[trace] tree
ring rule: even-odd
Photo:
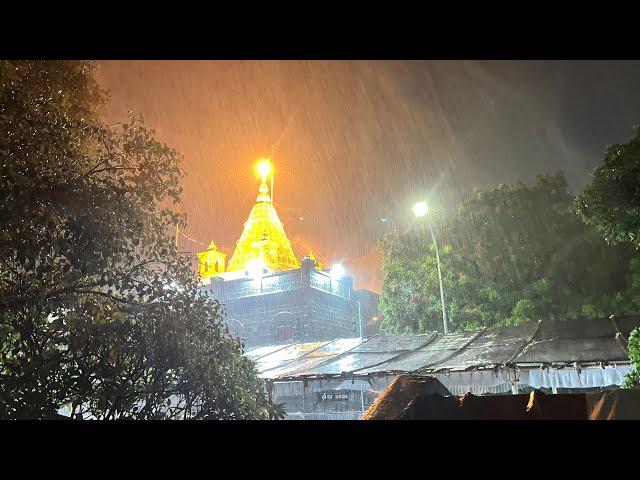
[[[624,246],[608,247],[595,229],[585,226],[573,209],[573,198],[567,192],[567,185],[563,173],[539,176],[531,186],[520,183],[510,187],[503,185],[486,192],[477,191],[470,197],[462,201],[455,212],[445,212],[429,220],[433,222],[444,253],[441,260],[448,315],[452,329],[477,328],[496,324],[515,325],[544,318],[578,317],[589,313],[604,311],[607,315],[626,313],[632,307],[624,272],[630,272],[633,250]],[[429,240],[425,233],[402,232],[387,237],[379,244],[383,254],[383,269],[386,275],[381,296],[381,308],[385,321],[382,326],[388,330],[422,332],[440,325],[437,276],[433,249],[418,243],[417,238]]]
[[[592,175],[593,179],[576,198],[576,209],[587,224],[596,228],[609,244],[626,243],[632,243],[636,248],[640,247],[640,125],[634,127],[634,133],[630,141],[621,145],[613,145],[608,148],[605,154],[603,163],[594,169]]]
[[[64,405],[72,418],[265,418],[282,416],[282,411],[266,398],[263,384],[252,363],[242,356],[242,344],[228,334],[218,303],[200,292],[190,257],[177,251],[172,239],[172,226],[185,219],[173,212],[172,206],[180,200],[182,175],[179,154],[157,140],[141,119],[131,116],[127,122],[110,127],[101,122],[98,115],[108,96],[93,79],[93,65],[86,62],[2,62],[0,66],[0,186],[0,418],[53,418]]]
[[[636,328],[631,332],[628,343],[629,357],[634,368],[625,378],[622,384],[622,388],[640,388],[640,328]]]
[[[428,244],[415,232],[392,232],[381,240],[379,247],[383,254],[383,260],[382,269],[385,276],[378,309],[383,313],[382,330],[392,333],[412,333],[420,331],[428,327],[432,329],[436,328],[433,318],[429,313],[427,306],[427,300],[423,293],[425,269],[423,252],[427,250]]]
[[[383,255],[382,267],[384,278],[379,307],[383,315],[381,330],[391,333],[422,333],[428,331],[442,330],[442,309],[439,291],[439,284],[434,246],[426,226],[422,225],[412,230],[391,232],[381,239],[378,246]],[[462,269],[463,262],[458,253],[453,250],[449,244],[441,245],[440,254],[448,322],[451,330],[462,329],[482,323],[481,313],[470,308],[471,296],[474,288],[471,279]]]
[[[587,225],[591,225],[598,230],[609,244],[629,244],[640,250],[640,125],[636,125],[631,139],[626,144],[609,146],[605,154],[603,163],[594,169],[592,175],[593,179],[576,198],[575,205],[577,211]],[[608,300],[610,310],[620,310],[624,313],[633,314],[640,312],[640,259],[634,257],[630,263],[626,291]],[[640,329],[635,329],[631,334],[629,340],[629,356],[635,368],[625,379],[623,387],[640,387]]]

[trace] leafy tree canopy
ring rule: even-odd
[[[634,368],[625,378],[622,384],[623,388],[640,388],[640,328],[636,328],[631,332],[628,343],[629,357]]]
[[[636,248],[640,248],[640,124],[634,128],[634,134],[630,141],[621,145],[612,145],[607,150],[602,164],[593,171],[593,179],[576,199],[576,209],[586,223],[596,228],[604,237],[606,241],[612,244],[623,243],[632,243]]]
[[[54,418],[65,405],[72,418],[118,419],[187,418],[266,418],[283,415],[265,396],[263,382],[258,378],[254,365],[242,356],[242,343],[228,335],[218,303],[199,292],[190,258],[178,252],[172,240],[172,227],[181,219],[172,207],[180,199],[181,161],[177,152],[158,141],[141,119],[132,116],[124,123],[108,127],[98,118],[107,96],[94,79],[93,65],[86,62],[1,61],[0,66],[0,316],[0,418]]]
[[[538,176],[532,186],[519,183],[511,187],[503,185],[489,191],[477,191],[461,203],[456,212],[442,212],[425,220],[432,222],[440,247],[447,314],[451,329],[475,328],[497,324],[518,324],[542,318],[637,312],[640,289],[632,283],[638,268],[631,249],[624,246],[609,247],[596,230],[585,225],[575,212],[564,174]],[[441,310],[434,251],[426,226],[421,225],[408,230],[387,235],[380,242],[385,276],[381,297],[381,308],[384,318],[382,327],[388,331],[422,332],[442,328]]]

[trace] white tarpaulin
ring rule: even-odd
[[[621,384],[625,377],[633,368],[629,366],[605,366],[607,367],[586,368],[579,371],[574,368],[552,369],[553,368],[524,370],[520,372],[520,383],[524,383],[535,389],[542,388],[588,388],[612,386]]]
[[[533,389],[546,388],[563,388],[570,389],[607,387],[621,384],[625,376],[633,369],[628,366],[608,366],[604,367],[586,368],[579,371],[573,368],[554,369],[550,368],[540,369],[522,369],[518,371],[518,385],[527,385]],[[452,372],[433,375],[454,395],[462,395],[469,392],[475,395],[508,393],[513,389],[507,373],[503,371],[482,370],[480,371]]]
[[[454,395],[462,395],[469,392],[475,395],[505,393],[511,391],[511,384],[503,373],[489,370],[483,371],[456,372],[433,375]]]

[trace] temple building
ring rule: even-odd
[[[261,177],[258,195],[228,264],[214,242],[198,255],[203,288],[224,305],[230,332],[246,341],[245,357],[255,362],[270,399],[284,406],[287,419],[325,420],[358,419],[400,373],[435,378],[453,395],[522,395],[538,389],[546,393],[600,392],[616,388],[633,368],[626,347],[630,332],[640,324],[640,317],[552,320],[543,320],[516,326],[505,326],[447,333],[433,332],[417,335],[391,335],[377,332],[380,316],[377,293],[353,289],[353,280],[338,263],[327,270],[311,252],[300,260],[296,257],[275,209],[267,182],[271,170],[269,163],[261,163],[258,170]]]
[[[232,334],[243,339],[247,348],[290,343],[330,340],[342,337],[363,337],[367,316],[376,313],[377,294],[363,290],[353,291],[353,280],[339,264],[327,270],[311,252],[300,260],[296,257],[273,204],[267,180],[273,177],[270,163],[262,161],[257,168],[261,178],[258,194],[233,253],[226,265],[226,255],[219,251],[213,240],[206,251],[198,253],[203,288],[224,305],[225,317]]]

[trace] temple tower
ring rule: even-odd
[[[252,208],[228,265],[227,271],[264,269],[266,274],[269,271],[284,271],[298,268],[300,264],[293,251],[272,201],[267,184],[267,178],[272,172],[271,164],[264,160],[257,166],[261,177],[261,182],[256,202]]]

